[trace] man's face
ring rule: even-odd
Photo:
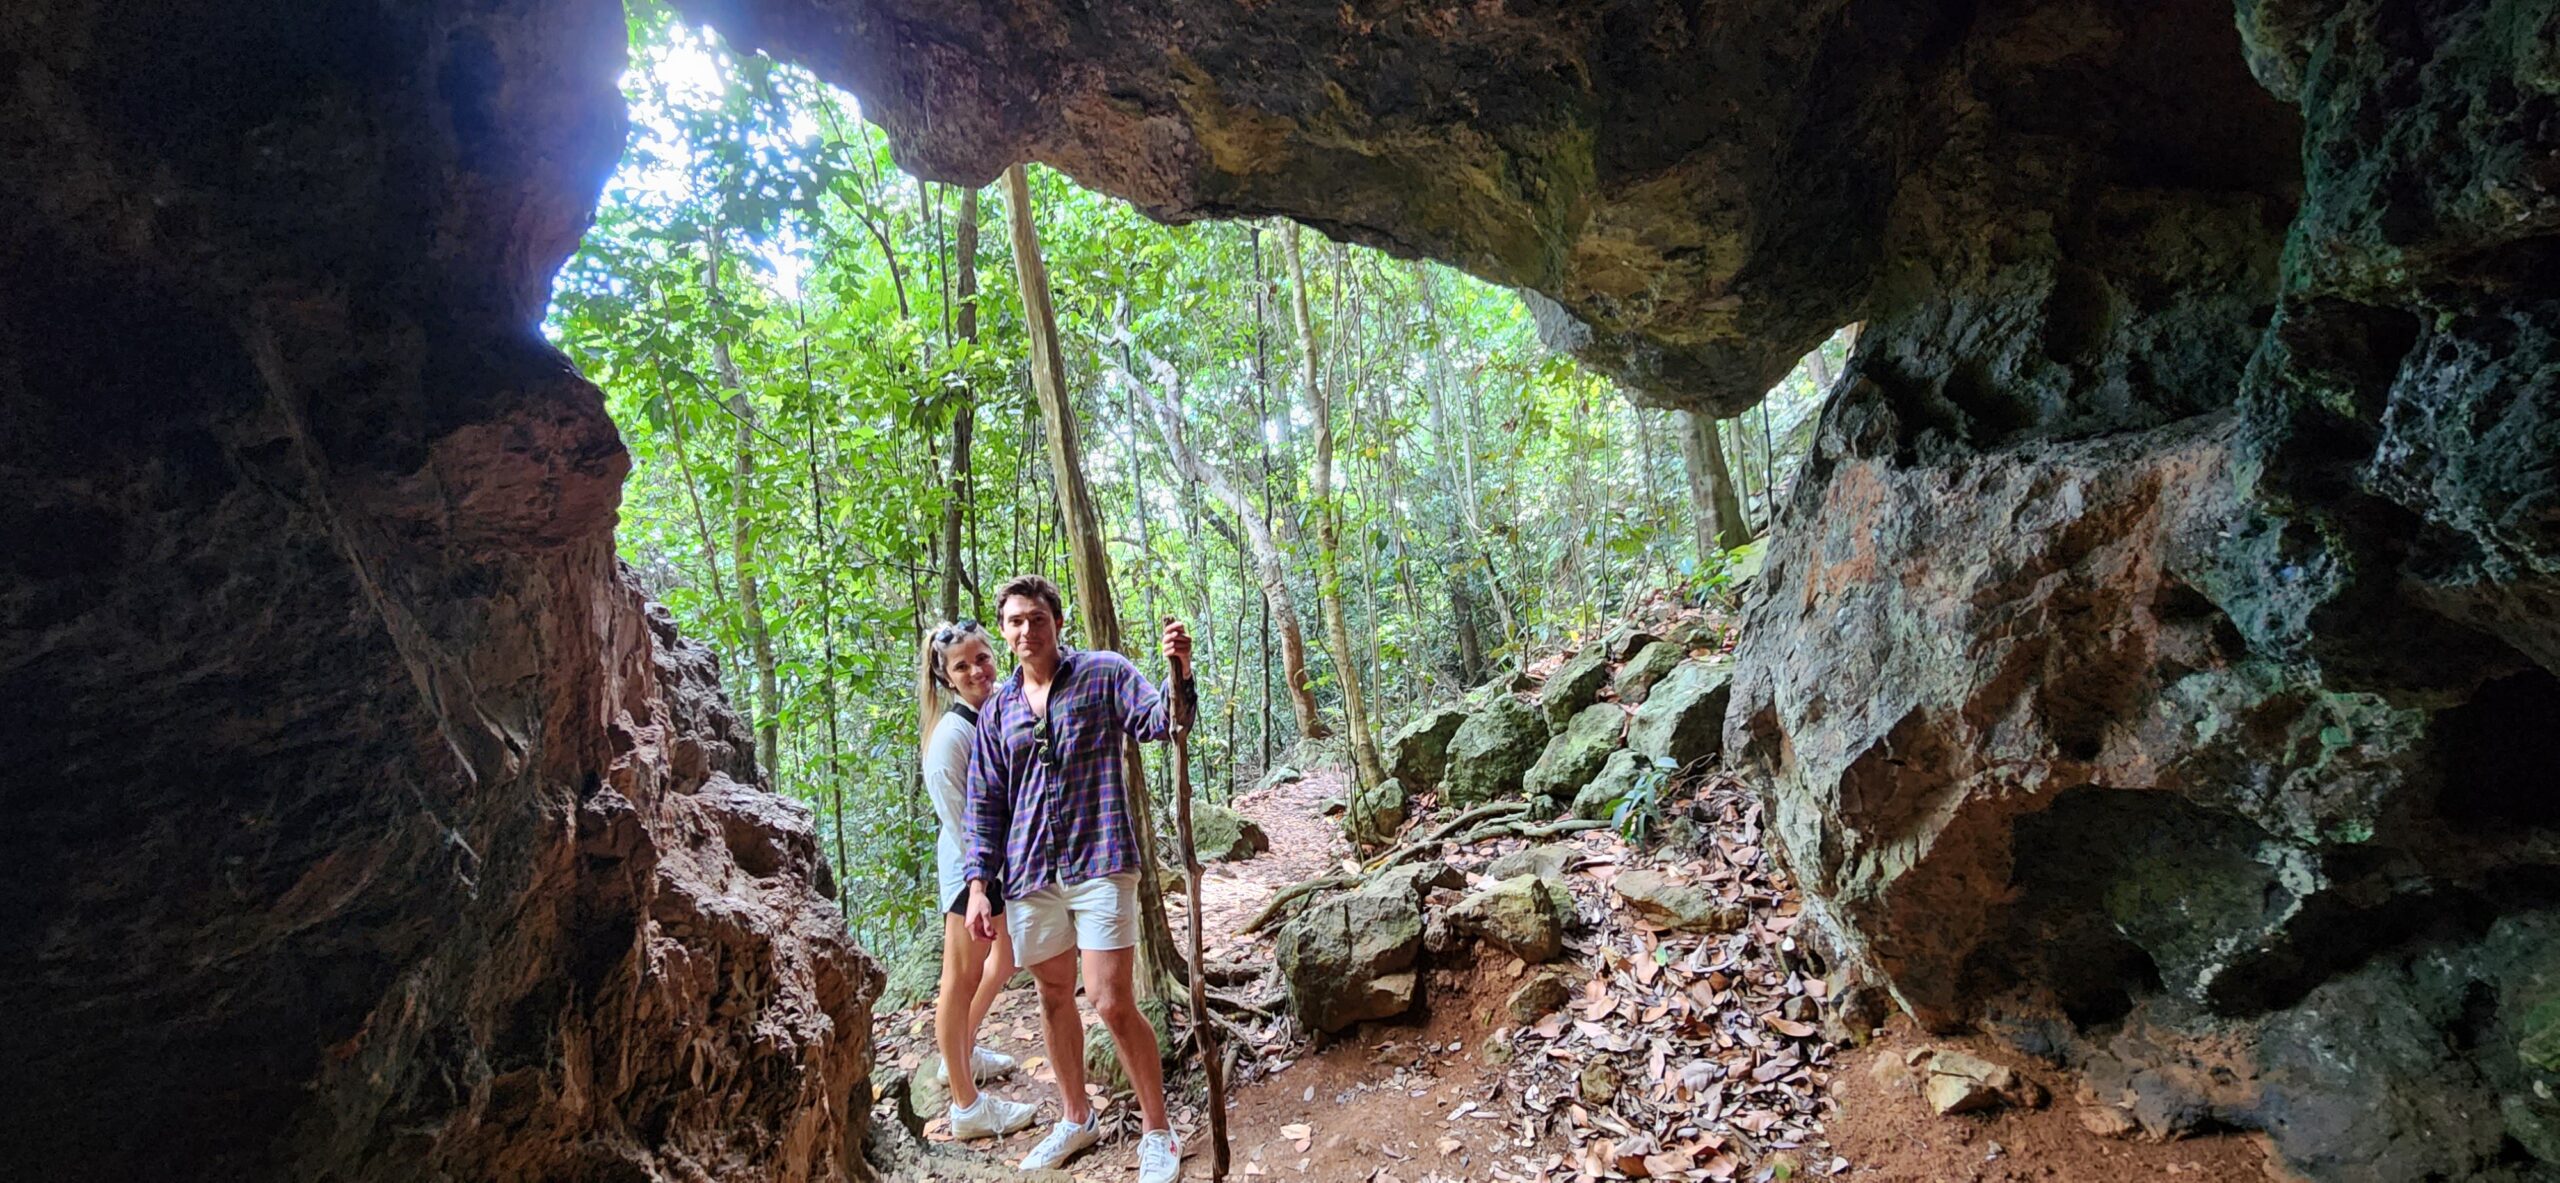
[[[1045,663],[1056,651],[1059,624],[1045,602],[1037,597],[1016,595],[1007,597],[999,606],[1000,631],[1017,661]]]

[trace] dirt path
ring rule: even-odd
[[[1709,836],[1695,858],[1661,865],[1605,830],[1562,843],[1580,923],[1559,966],[1576,987],[1566,1007],[1524,1026],[1505,1007],[1529,968],[1494,950],[1431,971],[1416,1015],[1310,1045],[1283,1024],[1270,1024],[1230,1097],[1231,1178],[1343,1183],[1543,1183],[1640,1177],[1722,1180],[1849,1178],[1889,1183],[2266,1179],[2267,1155],[2255,1139],[2226,1135],[2158,1146],[2101,1138],[2082,1128],[2067,1085],[2047,1107],[1951,1117],[1933,1115],[1895,1065],[1919,1047],[1966,1047],[2056,1084],[2053,1075],[1985,1046],[1926,1040],[1898,1031],[1859,1050],[1840,1049],[1812,1034],[1802,996],[1822,997],[1821,980],[1801,977],[1790,931],[1799,909],[1789,885],[1758,851],[1758,802],[1728,781],[1687,807]],[[1342,769],[1325,768],[1234,802],[1271,837],[1270,853],[1204,873],[1205,944],[1212,962],[1268,964],[1272,937],[1236,932],[1281,888],[1338,869],[1351,852],[1322,803],[1345,792]],[[1028,984],[1004,992],[981,1038],[1023,1060],[1023,1070],[991,1087],[1003,1095],[1042,1101],[1041,1123],[1009,1140],[968,1146],[996,1166],[1017,1161],[1058,1113]],[[1672,876],[1746,910],[1740,930],[1704,938],[1656,929],[1631,912],[1611,884],[1620,873],[1641,868]],[[1134,1176],[1135,1114],[1089,1085],[1113,1129],[1069,1170],[1084,1183],[1116,1183]],[[1176,1070],[1171,1116],[1186,1139],[1186,1178],[1208,1178],[1207,1134],[1196,1071]],[[912,1066],[930,1053],[929,1008],[883,1017],[878,1032],[886,1064]],[[1491,860],[1523,845],[1512,839],[1448,853],[1474,883]],[[1177,897],[1172,919],[1179,938],[1188,924]],[[948,1139],[938,1118],[926,1136]]]

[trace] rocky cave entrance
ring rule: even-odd
[[[1926,1027],[1984,1029],[2076,1070],[2146,1129],[2263,1128],[2292,1167],[2318,1180],[2547,1179],[2560,1158],[2560,1001],[2552,798],[2529,747],[2553,718],[2560,301],[2560,13],[2539,0],[1977,4],[1359,10],[1288,2],[1231,10],[706,0],[687,6],[730,34],[856,89],[916,173],[969,184],[1038,158],[1164,218],[1276,214],[1543,294],[1551,336],[1652,404],[1738,412],[1836,325],[1864,321],[1733,654],[1731,747],[1766,790],[1771,833],[1836,956]],[[619,147],[622,10],[587,0],[311,12],[257,3],[172,10],[41,0],[0,19],[0,470],[0,664],[8,701],[1,1045],[24,1086],[0,1122],[11,1164],[44,1177],[659,1178],[677,1160],[722,1177],[814,1179],[859,1169],[874,974],[816,888],[827,873],[808,822],[750,787],[753,738],[721,704],[708,661],[615,570],[609,529],[627,458],[598,397],[532,329]],[[2130,970],[2092,986],[2013,948],[2050,932],[2100,942]],[[2378,923],[2453,899],[2464,923]]]

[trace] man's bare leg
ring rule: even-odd
[[[1085,1087],[1083,1025],[1075,1005],[1077,954],[1072,948],[1030,967],[1038,988],[1045,1044],[1059,1091],[1063,1117],[1079,1126],[1091,1120],[1092,1115]]]
[[[1130,1081],[1142,1113],[1145,1131],[1169,1130],[1163,1087],[1161,1054],[1156,1035],[1134,998],[1134,947],[1114,950],[1090,950],[1082,953],[1086,984],[1102,1021],[1113,1037],[1117,1056]]]

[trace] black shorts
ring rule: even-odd
[[[992,915],[1001,917],[1005,911],[1001,885],[991,882],[985,887]],[[969,893],[966,883],[946,907],[946,914],[965,917],[968,910]]]

